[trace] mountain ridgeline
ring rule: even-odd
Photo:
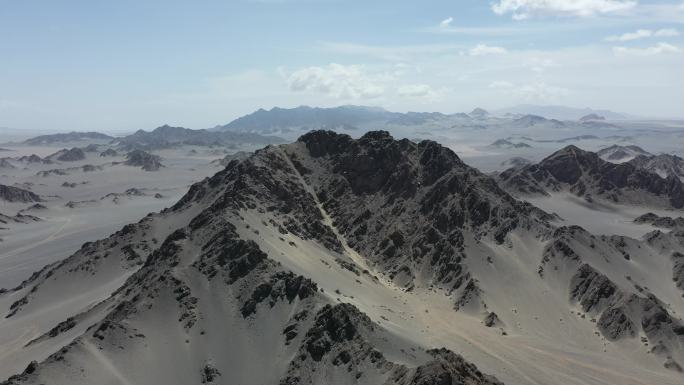
[[[525,384],[533,376],[541,383],[552,383],[557,376],[584,375],[566,371],[567,365],[537,365],[537,360],[554,360],[548,350],[582,341],[585,350],[600,352],[609,341],[630,346],[628,354],[616,349],[617,361],[607,360],[605,368],[582,364],[589,378],[600,377],[609,384],[622,376],[615,364],[656,365],[663,370],[639,371],[639,375],[678,378],[684,356],[684,325],[672,314],[684,311],[681,305],[683,233],[654,232],[645,240],[595,236],[578,227],[556,227],[553,216],[512,197],[490,177],[465,164],[454,152],[432,141],[395,140],[385,131],[368,132],[358,139],[330,131],[312,131],[290,144],[269,146],[249,156],[230,160],[222,171],[194,185],[174,206],[127,226],[106,239],[88,243],[66,260],[47,267],[0,297],[8,305],[4,323],[30,325],[36,332],[19,335],[21,348],[7,356],[16,371],[6,384],[166,383],[353,384]],[[558,154],[536,173],[572,185],[585,173],[569,169],[556,179]],[[672,282],[649,282],[650,268],[674,278]],[[580,170],[606,167],[591,160],[580,162]],[[563,154],[577,160],[581,154],[573,149]],[[512,364],[522,356],[527,364]]]
[[[553,192],[567,191],[591,201],[595,199],[604,200],[616,203],[633,203],[678,208],[684,207],[684,185],[677,176],[670,175],[665,178],[658,174],[647,169],[641,168],[630,162],[616,164],[603,160],[595,153],[585,151],[571,145],[552,154],[537,164],[506,170],[498,176],[503,187],[517,195],[547,195]]]

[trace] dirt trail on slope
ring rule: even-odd
[[[283,154],[287,160],[289,165],[297,176],[303,188],[311,195],[323,218],[324,224],[330,228],[341,243],[347,256],[362,269],[372,271],[367,264],[365,258],[348,245],[346,238],[341,234],[335,226],[332,219],[319,200],[313,188],[309,185],[301,174],[293,164],[287,152],[281,149]]]

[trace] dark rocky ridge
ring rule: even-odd
[[[100,153],[100,156],[103,157],[114,156],[118,156],[118,154],[116,150],[109,148]]]
[[[615,164],[603,160],[597,154],[582,150],[574,146],[568,146],[544,159],[540,163],[516,169],[509,169],[499,175],[500,184],[514,194],[537,194],[548,195],[548,192],[567,190],[576,195],[588,199],[603,199],[618,203],[648,203],[679,208],[684,207],[684,186],[678,178],[672,177],[664,179],[654,173],[639,169],[629,163]]]
[[[583,248],[587,246],[604,250],[603,258],[630,258],[627,250],[642,248],[641,244],[637,241],[618,236],[606,237],[597,237],[590,234],[580,227],[560,227],[556,230],[545,250],[539,273],[545,279],[554,279],[560,269],[573,271],[569,283],[569,298],[571,302],[578,305],[590,318],[595,319],[598,330],[608,340],[616,340],[634,338],[643,333],[652,346],[651,352],[665,357],[670,361],[675,354],[681,358],[681,345],[684,341],[684,322],[671,313],[669,306],[665,304],[654,294],[635,283],[635,290],[619,285],[582,258]],[[677,284],[680,278],[679,253],[675,253],[672,258],[674,262],[673,281]],[[683,235],[671,234],[667,236],[677,240]]]
[[[23,189],[11,186],[3,185],[0,184],[0,199],[10,202],[22,202],[26,203],[33,202],[41,202],[42,200],[38,195],[30,191]]]
[[[159,156],[150,154],[150,153],[140,150],[133,150],[126,155],[126,160],[124,163],[125,165],[130,166],[140,167],[146,171],[157,171],[161,168],[164,167]]]
[[[85,154],[83,150],[79,148],[75,147],[68,150],[63,150],[56,158],[56,160],[61,161],[76,161],[85,159]]]
[[[640,169],[665,175],[684,179],[684,159],[678,156],[669,154],[661,154],[652,156],[648,155],[640,155],[629,161],[629,163]]]
[[[430,141],[415,143],[408,140],[394,140],[386,131],[369,132],[356,141],[346,135],[325,131],[314,131],[301,137],[299,141],[310,156],[301,157],[295,147],[285,150],[351,247],[367,258],[377,268],[401,285],[410,288],[414,286],[416,279],[429,281],[452,290],[462,288],[470,279],[462,264],[466,242],[485,236],[501,243],[512,229],[534,227],[544,223],[548,215],[530,205],[517,201],[498,187],[492,179],[465,164],[450,150]]]
[[[640,216],[634,220],[635,223],[644,224],[649,224],[655,227],[670,229],[677,228],[684,228],[684,217],[678,217],[674,218],[670,217],[662,217],[657,215],[653,213],[647,213]]]

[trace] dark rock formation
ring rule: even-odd
[[[595,153],[584,151],[574,146],[569,146],[546,158],[539,163],[518,169],[510,169],[498,175],[502,185],[510,191],[521,194],[546,194],[550,191],[566,190],[588,199],[595,197],[615,202],[642,202],[646,200],[659,204],[679,208],[684,207],[684,186],[678,178],[670,177],[664,179],[656,174],[639,169],[629,163],[615,164],[603,160]]]
[[[144,171],[156,171],[163,167],[164,167],[159,156],[150,154],[150,153],[140,150],[133,150],[127,154],[125,164],[129,166],[141,167]]]
[[[104,151],[100,153],[100,157],[118,156],[118,152],[115,150],[111,148],[109,148]]]
[[[434,359],[412,370],[399,370],[391,379],[388,383],[400,385],[454,385],[458,384],[471,385],[503,385],[503,383],[498,381],[495,377],[484,374],[478,370],[476,366],[466,361],[463,357],[443,348],[428,350],[427,353]]]
[[[670,217],[661,217],[653,213],[647,213],[637,217],[634,221],[635,223],[644,224],[649,224],[655,227],[670,229],[677,228],[684,228],[684,217],[678,217],[674,218]]]
[[[0,200],[11,202],[22,202],[26,203],[33,202],[39,202],[43,200],[36,194],[30,191],[23,189],[11,186],[3,185],[0,184]]]

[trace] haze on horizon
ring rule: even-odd
[[[414,1],[269,0],[199,1],[112,1],[0,1],[0,84],[0,126],[20,129],[91,130],[129,130],[153,128],[163,123],[194,128],[213,127],[263,107],[334,106],[345,104],[380,106],[393,111],[467,112],[477,106],[493,110],[519,104],[563,105],[612,110],[646,117],[681,117],[684,58],[684,3],[680,0],[574,0]]]

